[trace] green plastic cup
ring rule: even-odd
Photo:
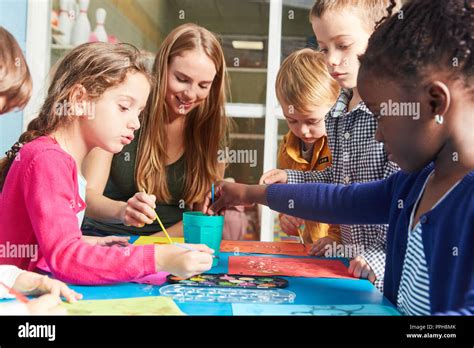
[[[183,215],[184,237],[185,243],[200,244],[204,244],[211,248],[215,251],[214,255],[216,256],[213,261],[213,266],[217,265],[224,224],[224,216],[212,216],[206,215],[200,212],[184,212]]]

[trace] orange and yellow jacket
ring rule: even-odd
[[[312,158],[310,164],[302,157],[301,140],[290,131],[284,137],[280,146],[278,156],[278,167],[281,169],[290,169],[304,171],[308,171],[323,170],[332,165],[332,158],[326,136],[321,137],[314,145]],[[337,242],[340,243],[340,229],[338,225],[332,225],[306,220],[304,224],[303,238],[306,243],[313,243],[321,238],[329,236]]]

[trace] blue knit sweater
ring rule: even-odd
[[[387,248],[384,287],[384,294],[392,303],[396,304],[406,249],[410,214],[426,179],[435,166],[431,164],[420,172],[413,174],[398,172],[384,180],[368,183],[345,186],[326,184],[304,184],[292,185],[276,184],[268,187],[267,196],[269,207],[276,211],[306,219],[335,224],[390,224],[387,236]],[[431,314],[474,315],[474,171],[463,178],[459,185],[436,207],[420,217],[423,234],[422,238],[429,272]]]

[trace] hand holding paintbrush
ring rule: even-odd
[[[157,213],[155,209],[154,214],[155,212],[155,217],[162,230],[166,237],[168,241],[168,243],[186,250],[199,252],[203,252],[203,251],[207,252],[212,251],[212,253],[215,252],[211,249],[207,247],[206,248],[208,249],[202,250],[192,246],[189,244],[182,244],[173,242]],[[142,190],[142,192],[146,194],[146,190]],[[210,255],[214,258],[216,256],[212,255]]]

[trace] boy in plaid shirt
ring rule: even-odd
[[[387,7],[398,7],[395,1],[383,0],[346,0],[340,1],[316,0],[310,12],[311,22],[321,51],[325,56],[326,65],[333,78],[338,82],[342,89],[341,93],[336,103],[326,117],[326,124],[329,147],[333,156],[333,165],[322,171],[271,170],[262,177],[264,184],[281,183],[302,183],[315,182],[343,184],[381,180],[399,170],[397,165],[389,161],[382,144],[375,141],[376,119],[362,101],[357,90],[358,56],[364,53],[369,38],[374,30],[376,23],[381,20],[387,12]],[[357,277],[368,278],[382,291],[385,265],[386,235],[387,225],[341,225],[342,244],[351,248],[343,248],[346,257],[354,257],[350,264],[349,272]],[[341,256],[338,251],[332,250],[332,256]],[[351,249],[360,254],[354,255]],[[326,246],[327,251],[332,248]]]

